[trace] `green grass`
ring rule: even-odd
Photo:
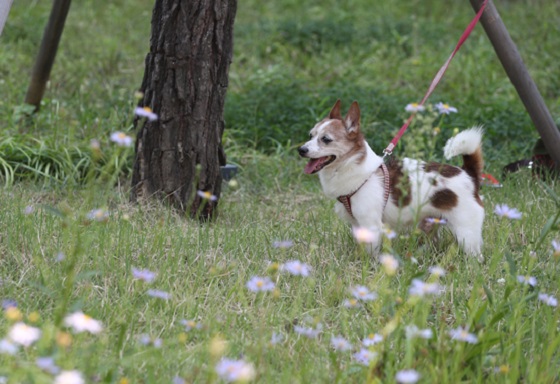
[[[399,271],[393,276],[355,244],[348,228],[332,214],[333,203],[322,196],[317,179],[304,175],[294,147],[306,138],[309,128],[328,111],[336,99],[361,102],[365,135],[376,150],[383,149],[406,117],[403,106],[419,99],[473,14],[468,2],[421,2],[312,1],[240,2],[235,29],[235,50],[226,105],[225,148],[230,161],[240,166],[237,186],[225,185],[215,222],[197,223],[154,201],[132,206],[128,201],[132,151],[109,143],[109,133],[119,130],[131,134],[134,93],[140,84],[149,40],[152,1],[119,0],[103,6],[89,1],[73,3],[41,112],[31,118],[22,102],[50,2],[16,1],[0,42],[0,178],[0,300],[16,299],[19,311],[5,312],[0,321],[0,341],[18,319],[43,331],[39,341],[13,355],[0,352],[0,375],[12,383],[51,383],[54,376],[36,367],[36,357],[51,356],[62,370],[79,370],[90,383],[170,383],[177,376],[188,382],[220,382],[214,368],[220,357],[243,358],[255,367],[257,383],[393,383],[398,370],[417,369],[423,383],[550,383],[560,381],[558,308],[546,305],[536,297],[542,292],[559,297],[559,256],[553,252],[551,241],[559,238],[560,189],[556,180],[539,181],[526,170],[504,179],[499,172],[505,163],[529,156],[537,135],[479,26],[456,57],[430,102],[446,101],[460,110],[442,121],[429,117],[414,123],[395,152],[400,156],[418,154],[440,161],[442,146],[455,129],[484,123],[486,170],[498,176],[504,187],[482,189],[486,209],[484,263],[464,256],[444,227],[436,243],[419,233],[399,232],[397,239],[384,241],[384,250],[400,260]],[[552,0],[518,1],[496,3],[555,119],[559,119],[560,101],[558,90],[559,4]],[[447,270],[439,282],[445,289],[439,296],[417,300],[408,293],[412,280],[434,281],[427,269],[436,264]],[[104,323],[101,334],[74,333],[62,323],[65,316],[78,309]],[[352,357],[369,333],[384,333],[385,340],[371,348],[379,358],[368,368]],[[358,284],[377,292],[378,298],[354,310],[343,305]],[[276,284],[275,292],[253,293],[245,285],[254,276],[269,276]],[[292,276],[277,267],[290,260],[300,260],[313,268],[309,277]],[[492,212],[497,204],[507,204],[523,212],[522,220],[499,218]],[[464,326],[478,337],[476,345],[450,339],[448,331]],[[432,340],[406,338],[406,325],[432,329]],[[323,324],[319,338],[309,339],[296,333],[295,326]],[[157,271],[157,279],[149,284],[133,278],[132,267]],[[335,352],[330,344],[331,336],[343,335],[352,345],[351,351]],[[107,221],[88,220],[87,214],[98,207],[110,213]],[[169,301],[147,296],[148,288],[170,293]],[[536,289],[517,282],[517,276],[536,276]],[[162,341],[162,347],[141,344],[142,334]],[[180,320],[195,320],[201,328],[187,331]],[[293,246],[286,249],[272,247],[277,240],[292,240]],[[92,138],[101,141],[101,153],[90,150]],[[272,334],[283,334],[281,343],[271,344]],[[441,128],[440,135],[432,135],[434,125]]]
[[[426,382],[513,382],[555,382],[560,362],[556,348],[560,340],[556,327],[560,314],[537,300],[537,292],[558,293],[558,259],[552,256],[550,243],[555,234],[545,233],[544,242],[539,242],[550,213],[559,210],[544,188],[524,174],[507,181],[505,188],[484,190],[487,213],[483,264],[461,254],[445,230],[437,244],[427,242],[422,235],[401,236],[384,244],[402,263],[396,276],[392,277],[355,245],[346,227],[332,215],[331,202],[300,184],[267,195],[242,176],[237,189],[228,188],[220,204],[220,215],[212,225],[199,225],[160,205],[130,206],[124,192],[74,191],[41,191],[23,184],[2,192],[2,200],[11,202],[1,208],[2,261],[0,265],[3,298],[16,298],[25,321],[34,310],[40,314],[40,320],[32,325],[42,328],[45,336],[34,346],[15,356],[0,355],[3,362],[1,372],[15,382],[48,382],[48,375],[33,366],[36,356],[52,355],[64,369],[77,369],[104,382],[116,382],[125,376],[133,382],[169,382],[176,374],[195,382],[211,381],[216,356],[211,356],[210,345],[216,336],[227,341],[226,355],[235,358],[242,356],[255,365],[258,382],[330,382],[337,376],[341,382],[362,382],[373,375],[384,382],[392,382],[396,371],[412,367],[420,372]],[[333,353],[329,343],[332,335],[343,335],[356,347],[369,333],[386,331],[386,341],[373,348],[381,355],[376,371],[370,371],[355,362],[348,351]],[[55,333],[66,328],[56,323],[59,317],[78,309],[104,322],[105,330],[101,335],[75,335],[71,347],[64,348],[56,344]],[[412,278],[429,279],[428,268],[440,264],[448,273],[440,281],[446,292],[432,299],[413,301],[407,291]],[[357,310],[343,307],[351,287],[364,284],[379,294],[379,298]],[[305,278],[277,272],[271,266],[294,258],[312,266],[312,276]],[[269,276],[277,283],[277,292],[254,294],[244,286],[253,275]],[[521,222],[499,218],[490,211],[498,202],[514,205],[524,214]],[[465,325],[480,338],[475,345],[449,340],[448,330]],[[318,339],[307,339],[294,333],[294,324],[320,322],[324,328]],[[406,340],[405,327],[410,324],[431,328],[436,336],[430,340]],[[131,267],[151,269],[159,274],[151,285],[133,279]],[[98,206],[109,210],[110,218],[105,222],[87,221],[85,214]],[[144,333],[163,340],[162,348],[141,345],[138,339]],[[172,294],[168,301],[147,297],[146,289],[161,289]],[[536,276],[538,288],[530,289],[516,281],[518,275]],[[185,332],[180,320],[197,320],[203,328]],[[291,239],[295,245],[287,249],[272,248],[273,241]],[[273,332],[285,335],[282,344],[269,345]],[[494,369],[504,365],[508,373],[494,373]],[[32,214],[23,214],[27,205],[35,207]],[[6,334],[11,322],[4,320],[2,327]],[[55,259],[60,252],[67,256],[62,262]],[[394,321],[395,330],[387,330]]]
[[[290,147],[302,141],[311,125],[340,98],[348,105],[354,99],[361,103],[365,135],[375,148],[384,147],[401,125],[406,104],[421,99],[435,73],[446,59],[473,13],[468,4],[455,3],[443,5],[416,1],[405,5],[371,4],[358,0],[339,4],[333,1],[300,3],[283,1],[266,4],[250,1],[240,2],[235,28],[235,48],[225,112],[230,159],[237,161],[236,146],[250,146],[271,155],[278,145]],[[46,140],[54,152],[74,145],[85,151],[91,138],[102,140],[115,130],[130,132],[135,91],[140,86],[146,53],[149,47],[151,1],[132,2],[122,0],[101,8],[89,1],[72,5],[41,113],[32,119],[20,119],[27,109],[22,104],[27,87],[28,78],[51,4],[43,2],[23,1],[13,6],[2,37],[0,90],[4,96],[0,102],[2,134],[23,140],[28,134]],[[454,60],[444,79],[431,98],[431,102],[445,101],[457,107],[460,113],[452,118],[449,126],[462,129],[477,123],[486,126],[487,158],[499,166],[528,155],[538,135],[479,25]],[[550,0],[498,4],[498,9],[556,121],[560,111],[558,63],[554,55],[560,44],[557,38],[558,4]]]

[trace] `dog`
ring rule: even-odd
[[[475,127],[461,132],[447,141],[444,150],[446,160],[462,154],[463,160],[462,168],[450,165],[404,158],[402,162],[390,157],[387,163],[371,149],[360,130],[360,109],[356,100],[352,103],[346,116],[342,119],[339,99],[328,115],[311,129],[308,141],[298,148],[299,156],[310,159],[303,170],[308,174],[318,174],[324,192],[327,197],[336,199],[335,213],[354,227],[375,229],[373,240],[368,245],[368,251],[373,255],[378,254],[381,243],[384,224],[396,229],[415,223],[421,223],[427,218],[446,219],[449,228],[466,254],[481,258],[482,229],[485,213],[479,192],[483,161],[481,141],[483,132],[481,127]]]

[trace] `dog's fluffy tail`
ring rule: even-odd
[[[461,132],[448,140],[444,148],[444,156],[449,159],[455,156],[462,155],[463,157],[463,169],[477,181],[480,179],[484,163],[483,159],[481,143],[482,140],[483,130],[479,125]]]

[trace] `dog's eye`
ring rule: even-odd
[[[326,144],[328,144],[333,141],[333,140],[326,136],[324,136],[320,139]]]
[[[311,138],[312,140],[313,136],[310,132],[309,137],[310,140]]]

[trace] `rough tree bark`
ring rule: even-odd
[[[219,198],[221,189],[220,165],[226,164],[221,142],[224,127],[223,111],[233,47],[233,26],[238,0],[156,0],[153,12],[150,51],[145,60],[145,72],[141,88],[143,99],[140,104],[151,108],[160,118],[155,121],[136,119],[135,124],[140,127],[136,143],[136,155],[132,180],[132,200],[155,197],[168,202],[183,211],[206,218],[212,217],[215,212],[217,201],[204,201],[196,194],[196,190],[207,191]]]

